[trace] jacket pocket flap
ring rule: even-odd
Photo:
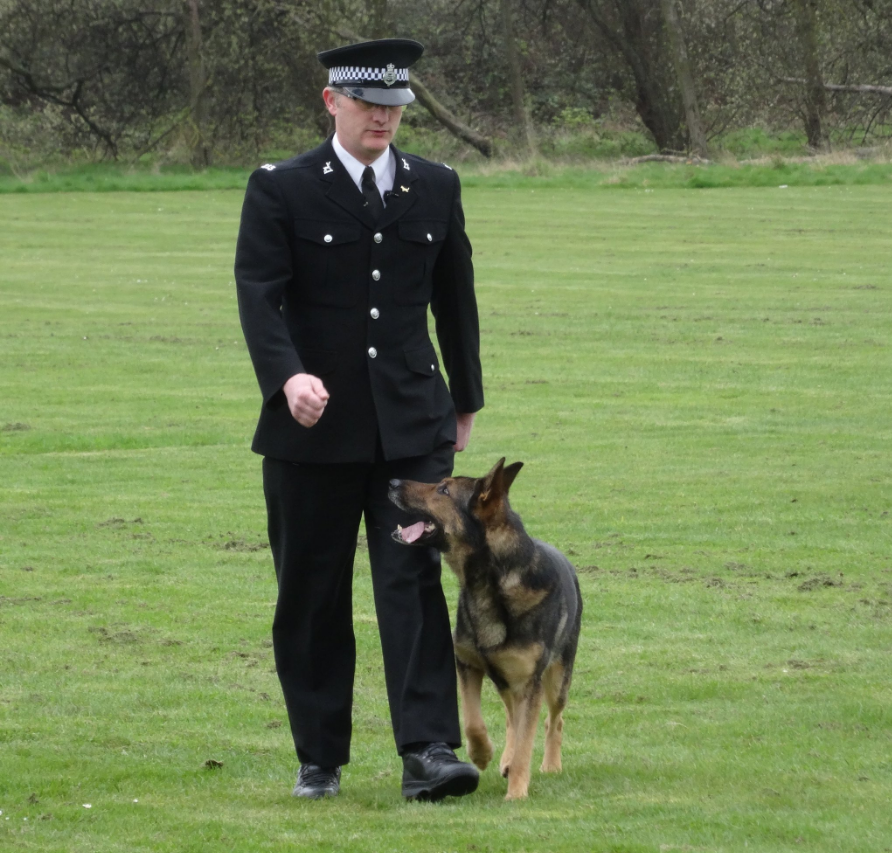
[[[300,219],[294,221],[295,236],[300,239],[308,240],[318,244],[335,246],[360,240],[361,230],[358,224],[336,221],[330,222]]]
[[[432,345],[426,345],[423,347],[405,351],[406,364],[411,371],[420,374],[428,376],[432,376],[437,373],[438,363],[436,352]]]
[[[443,221],[417,220],[399,221],[399,233],[401,239],[413,242],[432,244],[445,240],[448,228],[447,222]]]

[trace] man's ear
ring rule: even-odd
[[[322,93],[324,102],[327,110],[332,116],[336,116],[337,112],[337,99],[338,95],[327,86]]]

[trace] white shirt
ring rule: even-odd
[[[369,164],[374,169],[377,187],[384,201],[385,193],[391,191],[394,185],[396,169],[395,157],[389,147],[376,160]],[[362,163],[345,149],[339,141],[335,132],[332,142],[335,153],[360,191],[362,191],[362,175],[366,165]]]

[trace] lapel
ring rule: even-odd
[[[418,176],[405,156],[391,144],[391,150],[395,156],[396,169],[392,191],[387,197],[385,210],[377,225],[378,230],[388,226],[404,215],[416,202],[419,194],[413,184]]]
[[[321,146],[317,164],[319,179],[327,185],[326,197],[372,230],[380,230],[394,222],[415,204],[417,195],[412,185],[417,177],[407,158],[392,145],[391,150],[395,157],[396,165],[393,192],[387,196],[385,209],[380,220],[376,223],[369,212],[365,209],[362,195],[336,155],[330,138]]]
[[[337,156],[333,148],[330,137],[320,148],[320,156],[317,161],[318,175],[320,180],[327,186],[325,191],[327,198],[342,208],[369,228],[374,228],[375,224],[371,215],[363,206],[364,202],[362,195]]]

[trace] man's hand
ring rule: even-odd
[[[282,389],[286,397],[290,411],[295,420],[301,425],[308,428],[316,424],[322,415],[330,395],[319,377],[304,373],[293,376],[285,382]]]
[[[458,452],[465,450],[468,444],[472,428],[476,413],[457,413],[456,417],[457,421],[457,439],[454,445],[455,451]]]

